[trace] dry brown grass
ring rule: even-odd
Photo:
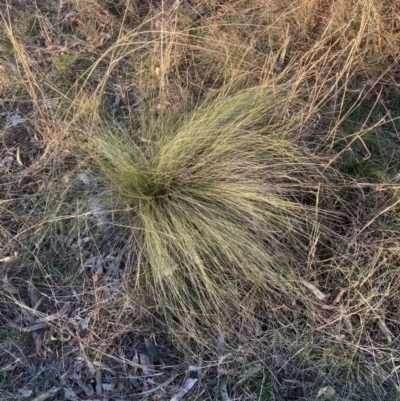
[[[186,398],[199,400],[216,399],[313,400],[326,385],[334,388],[337,400],[398,400],[399,384],[399,208],[399,89],[400,5],[393,1],[377,0],[325,1],[190,1],[70,1],[57,4],[43,0],[0,4],[0,106],[1,120],[0,178],[1,362],[0,398],[13,401],[21,397],[19,390],[32,390],[32,396],[44,394],[54,386],[59,389],[52,399],[65,399],[69,389],[86,398],[92,378],[106,385],[98,391],[123,385],[115,399],[142,393],[146,399],[169,399],[189,377],[200,379]],[[118,193],[97,175],[96,182],[87,169],[93,167],[89,152],[82,152],[82,145],[90,143],[88,134],[113,126],[144,149],[158,139],[160,129],[177,128],[181,120],[204,123],[197,113],[204,100],[223,105],[238,92],[261,85],[268,88],[268,114],[276,127],[276,141],[290,144],[291,154],[311,154],[326,165],[324,184],[310,199],[302,199],[314,213],[339,216],[328,224],[333,235],[310,230],[305,241],[295,239],[304,246],[301,266],[291,266],[290,277],[301,277],[303,282],[280,277],[280,296],[266,292],[264,287],[248,292],[235,317],[212,330],[205,323],[194,330],[192,324],[166,326],[166,314],[171,297],[159,296],[159,281],[144,281],[154,289],[148,292],[137,279],[137,255],[125,244],[137,242],[131,214],[107,206],[121,204]],[[242,110],[238,101],[232,109],[241,119],[257,117],[245,101]],[[102,147],[113,159],[125,142],[115,147],[115,136]],[[129,179],[113,170],[112,177],[123,187]],[[212,304],[224,311],[222,302],[206,299],[205,313]],[[161,237],[155,226],[156,238],[144,239],[149,247]],[[233,244],[219,231],[219,243]],[[155,224],[150,213],[145,220],[151,227]],[[162,247],[156,253],[158,264],[162,258]],[[114,198],[102,198],[105,188]],[[202,368],[191,372],[192,365]]]

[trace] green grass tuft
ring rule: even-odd
[[[289,140],[289,131],[294,121],[279,121],[274,118],[278,96],[263,88],[242,91],[233,96],[207,102],[177,124],[175,119],[155,112],[150,125],[142,130],[142,142],[133,140],[127,133],[117,127],[108,125],[95,129],[89,146],[95,149],[93,156],[105,179],[105,183],[116,191],[122,204],[128,207],[139,251],[139,284],[154,295],[158,304],[165,313],[187,323],[199,319],[214,323],[231,313],[250,314],[250,309],[245,308],[247,294],[261,291],[278,300],[281,295],[301,297],[303,290],[299,282],[307,262],[310,235],[321,229],[317,220],[314,203],[319,186],[322,182],[322,163]]]

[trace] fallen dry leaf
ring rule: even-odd
[[[49,391],[44,393],[43,393],[38,396],[31,401],[44,401],[53,396],[53,394]]]
[[[76,394],[72,390],[68,388],[64,388],[64,397],[66,400],[73,401],[78,401],[79,399]]]
[[[12,124],[13,128],[24,121],[23,117],[18,114],[13,114],[9,112],[2,112],[4,113],[0,113],[0,117],[5,117],[7,122],[11,124]]]
[[[21,397],[22,398],[27,398],[31,396],[33,392],[33,390],[25,389],[22,388],[17,390]]]
[[[91,395],[86,397],[85,399],[88,400],[96,399],[98,400],[102,400],[105,398],[110,397],[122,391],[123,387],[120,383],[118,386],[118,387],[113,390],[108,391],[104,391],[101,393],[100,394],[94,393]]]
[[[42,356],[46,355],[45,354],[45,352],[43,348],[43,343],[46,338],[47,334],[46,331],[44,331],[37,334],[38,333],[33,333],[33,334],[35,341],[35,348],[37,355]]]
[[[144,376],[150,376],[154,375],[154,371],[149,367],[153,365],[152,364],[151,361],[147,354],[140,353],[139,356],[141,368]]]
[[[108,223],[108,217],[106,212],[103,206],[97,199],[93,198],[92,197],[89,201],[89,207],[94,216],[96,220],[97,224],[98,227],[102,227]]]
[[[275,70],[278,72],[281,72],[283,68],[284,65],[287,48],[289,44],[290,40],[289,31],[289,26],[288,24],[286,35],[286,39],[282,49],[281,49],[280,53],[279,58],[275,66]]]
[[[3,283],[2,287],[7,291],[12,294],[16,294],[19,293],[18,289],[8,281],[8,275],[9,274],[5,273],[2,279]]]
[[[315,384],[314,383],[306,381],[301,381],[293,379],[283,379],[283,381],[289,383],[301,386],[302,387],[311,387]]]
[[[231,399],[228,392],[227,387],[227,378],[221,380],[219,388],[220,393],[222,401],[231,401]]]
[[[147,395],[158,392],[161,389],[166,387],[167,386],[174,380],[175,376],[172,376],[156,387],[149,390],[146,390],[136,394],[134,395],[141,396]]]
[[[311,283],[302,280],[302,282],[306,287],[312,291],[317,298],[321,301],[326,301],[328,297],[328,295],[326,295],[319,290],[316,286]]]
[[[2,258],[1,257],[0,262],[2,262],[6,263],[12,261],[14,258],[14,256],[7,256]]]
[[[28,284],[27,290],[27,294],[29,298],[30,302],[30,304],[36,312],[38,309],[38,308],[43,301],[44,299],[42,296],[39,301],[38,298],[38,293],[35,287],[32,282],[32,280],[29,280],[27,284]]]
[[[53,387],[53,388],[46,392],[39,395],[31,401],[44,401],[54,396],[60,389],[59,387]]]
[[[115,388],[116,384],[114,383],[102,383],[102,387],[104,391],[111,391],[115,390]]]
[[[109,34],[105,32],[101,32],[100,35],[101,38],[106,40],[111,39],[111,38],[110,34]]]
[[[20,153],[20,147],[18,147],[17,150],[16,158],[17,162],[19,165],[24,167],[24,165],[21,160]]]
[[[368,188],[374,188],[378,186],[376,184],[366,183],[360,183],[356,182],[348,185],[350,186],[348,187],[353,188],[359,189]]]
[[[11,284],[7,283],[4,283],[2,287],[8,292],[11,294],[18,294],[19,292],[17,288]]]
[[[79,316],[78,316],[75,318],[70,318],[68,319],[69,323],[73,324],[74,326],[79,327],[79,326],[83,329],[88,329],[91,317],[93,316],[93,312],[86,317],[87,318],[82,318]]]
[[[33,325],[23,328],[22,329],[23,332],[29,332],[36,331],[43,328],[47,327],[47,324],[44,322],[40,323],[34,324]]]
[[[14,161],[14,158],[10,156],[6,156],[1,160],[0,165],[8,169],[11,168],[12,165]],[[6,259],[10,257],[7,257],[3,259]],[[0,259],[0,263],[2,261],[4,261]]]
[[[335,394],[335,390],[331,386],[327,386],[320,389],[317,395],[317,398],[324,396],[326,400],[332,399],[332,398]]]
[[[153,343],[152,343],[147,339],[144,340],[145,344],[146,352],[150,359],[152,365],[158,364],[157,363],[159,358],[158,357],[157,349],[156,348]]]
[[[175,0],[175,1],[171,8],[171,11],[174,11],[178,9],[180,4],[181,0]]]
[[[342,297],[347,290],[348,289],[341,289],[338,294],[335,298],[333,302],[333,304],[338,304],[340,301]]]
[[[64,304],[64,305],[59,311],[51,315],[41,318],[36,321],[36,323],[47,322],[55,320],[62,317],[69,309],[70,305],[70,303],[68,302]]]
[[[75,18],[79,17],[79,13],[72,11],[65,15],[64,19],[77,19]]]
[[[96,375],[96,393],[101,394],[102,394],[103,391],[101,378],[101,374],[100,370],[97,370]]]
[[[86,170],[79,173],[77,178],[84,183],[87,187],[92,188],[96,187],[97,184],[91,171],[87,170]]]
[[[188,393],[193,387],[198,380],[199,379],[194,379],[191,378],[187,379],[184,385],[179,391],[178,393],[173,396],[170,400],[171,401],[178,401]]]

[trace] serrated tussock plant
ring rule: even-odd
[[[277,112],[284,104],[283,89],[269,92],[267,88],[256,88],[241,91],[234,95],[207,101],[187,116],[171,117],[168,113],[156,111],[143,114],[142,120],[147,122],[140,130],[140,138],[135,138],[117,126],[109,123],[92,129],[91,154],[106,187],[116,192],[122,205],[128,206],[129,216],[121,217],[130,224],[138,251],[138,285],[151,295],[160,309],[175,322],[214,324],[233,314],[249,313],[255,297],[262,301],[302,296],[302,287],[298,282],[306,265],[311,234],[321,229],[316,216],[315,200],[317,191],[323,180],[322,163],[291,140],[291,130],[295,129],[296,117],[292,116],[283,121]]]

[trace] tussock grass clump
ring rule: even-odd
[[[161,114],[152,118],[152,123],[142,129],[142,142],[136,142],[125,132],[109,126],[94,129],[91,145],[97,152],[93,155],[108,183],[119,193],[121,201],[128,207],[139,252],[139,284],[151,292],[161,308],[170,316],[181,317],[187,323],[198,318],[219,320],[233,312],[250,313],[246,305],[247,294],[262,291],[265,296],[249,298],[262,300],[269,296],[277,298],[283,295],[300,296],[302,290],[298,282],[307,264],[309,238],[320,229],[313,203],[322,180],[321,163],[291,141],[288,130],[294,121],[280,122],[275,115],[278,95],[269,93],[265,87],[242,91],[230,97],[207,102],[181,121]]]

